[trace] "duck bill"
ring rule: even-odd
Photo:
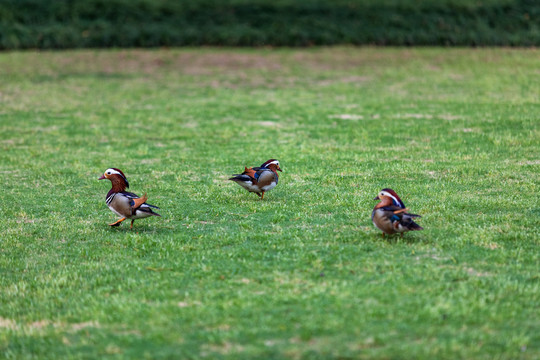
[[[277,170],[281,172],[282,172],[282,169],[278,167]]]
[[[99,178],[97,179],[100,180],[106,179],[105,178],[105,176],[103,175]]]
[[[380,200],[379,196],[378,196],[373,199],[374,200]]]

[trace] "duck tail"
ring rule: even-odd
[[[411,222],[408,226],[409,229],[413,231],[418,231],[423,230],[423,227],[422,227],[413,221],[411,221]]]

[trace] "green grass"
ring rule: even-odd
[[[0,357],[8,359],[142,359],[538,359],[540,355],[539,199],[540,147],[540,51],[528,49],[439,49],[322,48],[303,50],[237,50],[225,49],[137,50],[0,53],[0,168],[2,175],[0,239]],[[127,225],[112,229],[106,225],[116,219],[103,202],[111,183],[96,180],[108,166],[124,170],[135,193],[149,193],[149,203],[160,206],[162,217],[137,220],[133,232]],[[373,199],[383,186],[397,191],[426,230],[384,240],[370,222]],[[274,157],[281,161],[280,184],[262,200],[226,179],[232,174]]]

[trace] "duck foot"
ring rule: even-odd
[[[122,218],[117,221],[111,224],[108,225],[110,226],[119,226],[125,219],[126,221],[126,218]]]

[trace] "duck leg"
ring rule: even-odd
[[[133,218],[131,221],[130,229],[132,229],[133,228],[134,220]]]
[[[127,219],[125,218],[126,217],[122,218],[115,222],[111,224],[108,225],[110,226],[119,226],[121,223],[122,222]]]
[[[261,195],[260,196],[262,201],[264,199],[264,195],[265,193],[263,190]]]

